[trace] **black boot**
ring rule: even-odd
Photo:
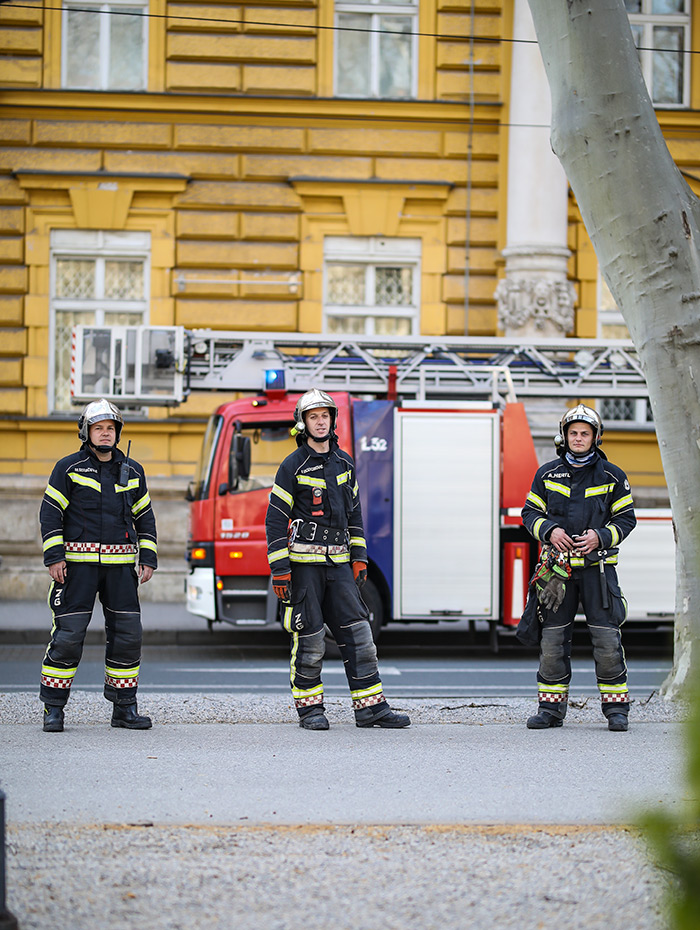
[[[376,718],[361,722],[356,722],[356,726],[362,728],[367,728],[377,726],[383,728],[404,728],[410,726],[411,722],[409,716],[405,714],[398,714],[391,710],[388,713]]]
[[[607,716],[608,728],[611,731],[628,731],[628,719],[626,714],[620,713],[612,713]]]
[[[312,730],[329,730],[329,722],[322,710],[318,712],[300,717],[299,724],[301,728]]]
[[[532,729],[543,729],[555,727],[561,727],[563,724],[563,719],[555,716],[547,711],[540,710],[537,714],[530,717],[527,721],[527,728]]]
[[[112,727],[143,730],[151,728],[152,724],[151,718],[147,716],[139,715],[136,702],[125,705],[114,704],[111,722]]]
[[[50,705],[44,705],[43,727],[43,731],[48,732],[63,732],[64,728],[64,711],[62,706]]]

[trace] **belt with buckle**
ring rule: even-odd
[[[346,545],[349,538],[348,529],[326,526],[310,521],[297,520],[292,522],[291,527],[290,541],[307,542],[323,546],[331,546]]]

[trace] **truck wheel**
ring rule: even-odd
[[[384,614],[382,601],[379,593],[375,585],[371,580],[367,580],[360,593],[363,600],[368,609],[370,615],[369,620],[372,632],[373,639],[375,643],[378,641],[382,627]]]

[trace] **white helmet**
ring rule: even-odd
[[[334,435],[335,426],[337,422],[338,410],[337,406],[329,394],[323,391],[316,389],[312,389],[301,396],[297,402],[294,413],[295,426],[294,431],[297,435],[303,437],[306,433],[305,414],[312,409],[319,408],[328,408],[331,415],[331,423],[330,436]]]
[[[124,421],[119,409],[115,405],[103,398],[100,400],[88,403],[80,415],[78,422],[78,435],[81,442],[87,442],[89,438],[89,428],[96,423],[103,420],[112,420],[115,422],[116,436],[116,443],[120,441],[121,432]]]
[[[584,422],[591,426],[594,432],[594,446],[600,446],[602,442],[602,437],[604,430],[603,422],[596,410],[583,404],[579,404],[573,408],[568,409],[561,418],[559,426],[559,433],[555,439],[555,444],[559,450],[566,448],[566,437],[569,426],[574,422]]]

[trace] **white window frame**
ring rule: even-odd
[[[335,97],[353,97],[354,95],[340,92],[338,85],[339,40],[341,35],[339,18],[341,14],[361,14],[370,16],[369,36],[370,44],[370,86],[369,99],[416,99],[418,82],[418,0],[405,0],[391,3],[380,0],[336,0],[334,16],[334,48],[333,53],[334,67],[333,80]],[[410,17],[412,21],[410,38],[411,42],[411,78],[409,94],[405,97],[380,98],[379,88],[380,70],[380,42],[379,24],[381,15],[397,15]]]
[[[109,86],[110,51],[110,27],[112,19],[109,13],[110,8],[119,8],[138,9],[146,15],[150,10],[148,0],[110,0],[106,3],[84,2],[75,1],[64,4],[62,16],[61,43],[61,85],[63,89],[137,92],[148,90],[148,18],[144,15],[143,24],[142,87],[135,90]],[[68,10],[95,10],[100,24],[99,35],[99,64],[100,70],[98,87],[69,85],[67,80],[68,46],[68,12]]]
[[[71,412],[56,409],[55,387],[56,379],[56,344],[57,314],[66,311],[92,311],[95,315],[93,326],[110,325],[105,323],[105,313],[141,313],[143,325],[149,325],[151,241],[150,232],[96,231],[55,229],[51,231],[50,262],[50,303],[48,397],[50,410],[56,415],[74,416]],[[130,261],[144,261],[144,285],[143,298],[139,300],[109,300],[103,297],[83,298],[60,298],[56,297],[57,265],[58,260],[94,260],[96,264],[96,294],[104,293],[104,274],[105,262],[111,259]]]
[[[420,285],[422,241],[418,239],[408,239],[385,237],[344,237],[326,236],[324,242],[323,320],[323,333],[329,332],[328,317],[351,317],[364,316],[366,324],[364,335],[375,335],[375,317],[386,317],[409,318],[411,322],[411,336],[420,333]],[[368,271],[365,280],[365,303],[357,305],[331,304],[328,299],[328,266],[344,263],[351,265],[364,265]],[[391,266],[409,267],[412,271],[412,304],[403,306],[384,306],[374,302],[376,268]]]
[[[690,0],[684,0],[684,13],[653,13],[653,0],[642,0],[642,13],[628,13],[630,24],[642,28],[639,55],[642,71],[649,93],[655,108],[662,109],[688,108],[690,99],[691,45],[691,27]],[[679,26],[684,28],[683,90],[682,100],[675,102],[656,102],[653,97],[653,30],[655,26]]]

